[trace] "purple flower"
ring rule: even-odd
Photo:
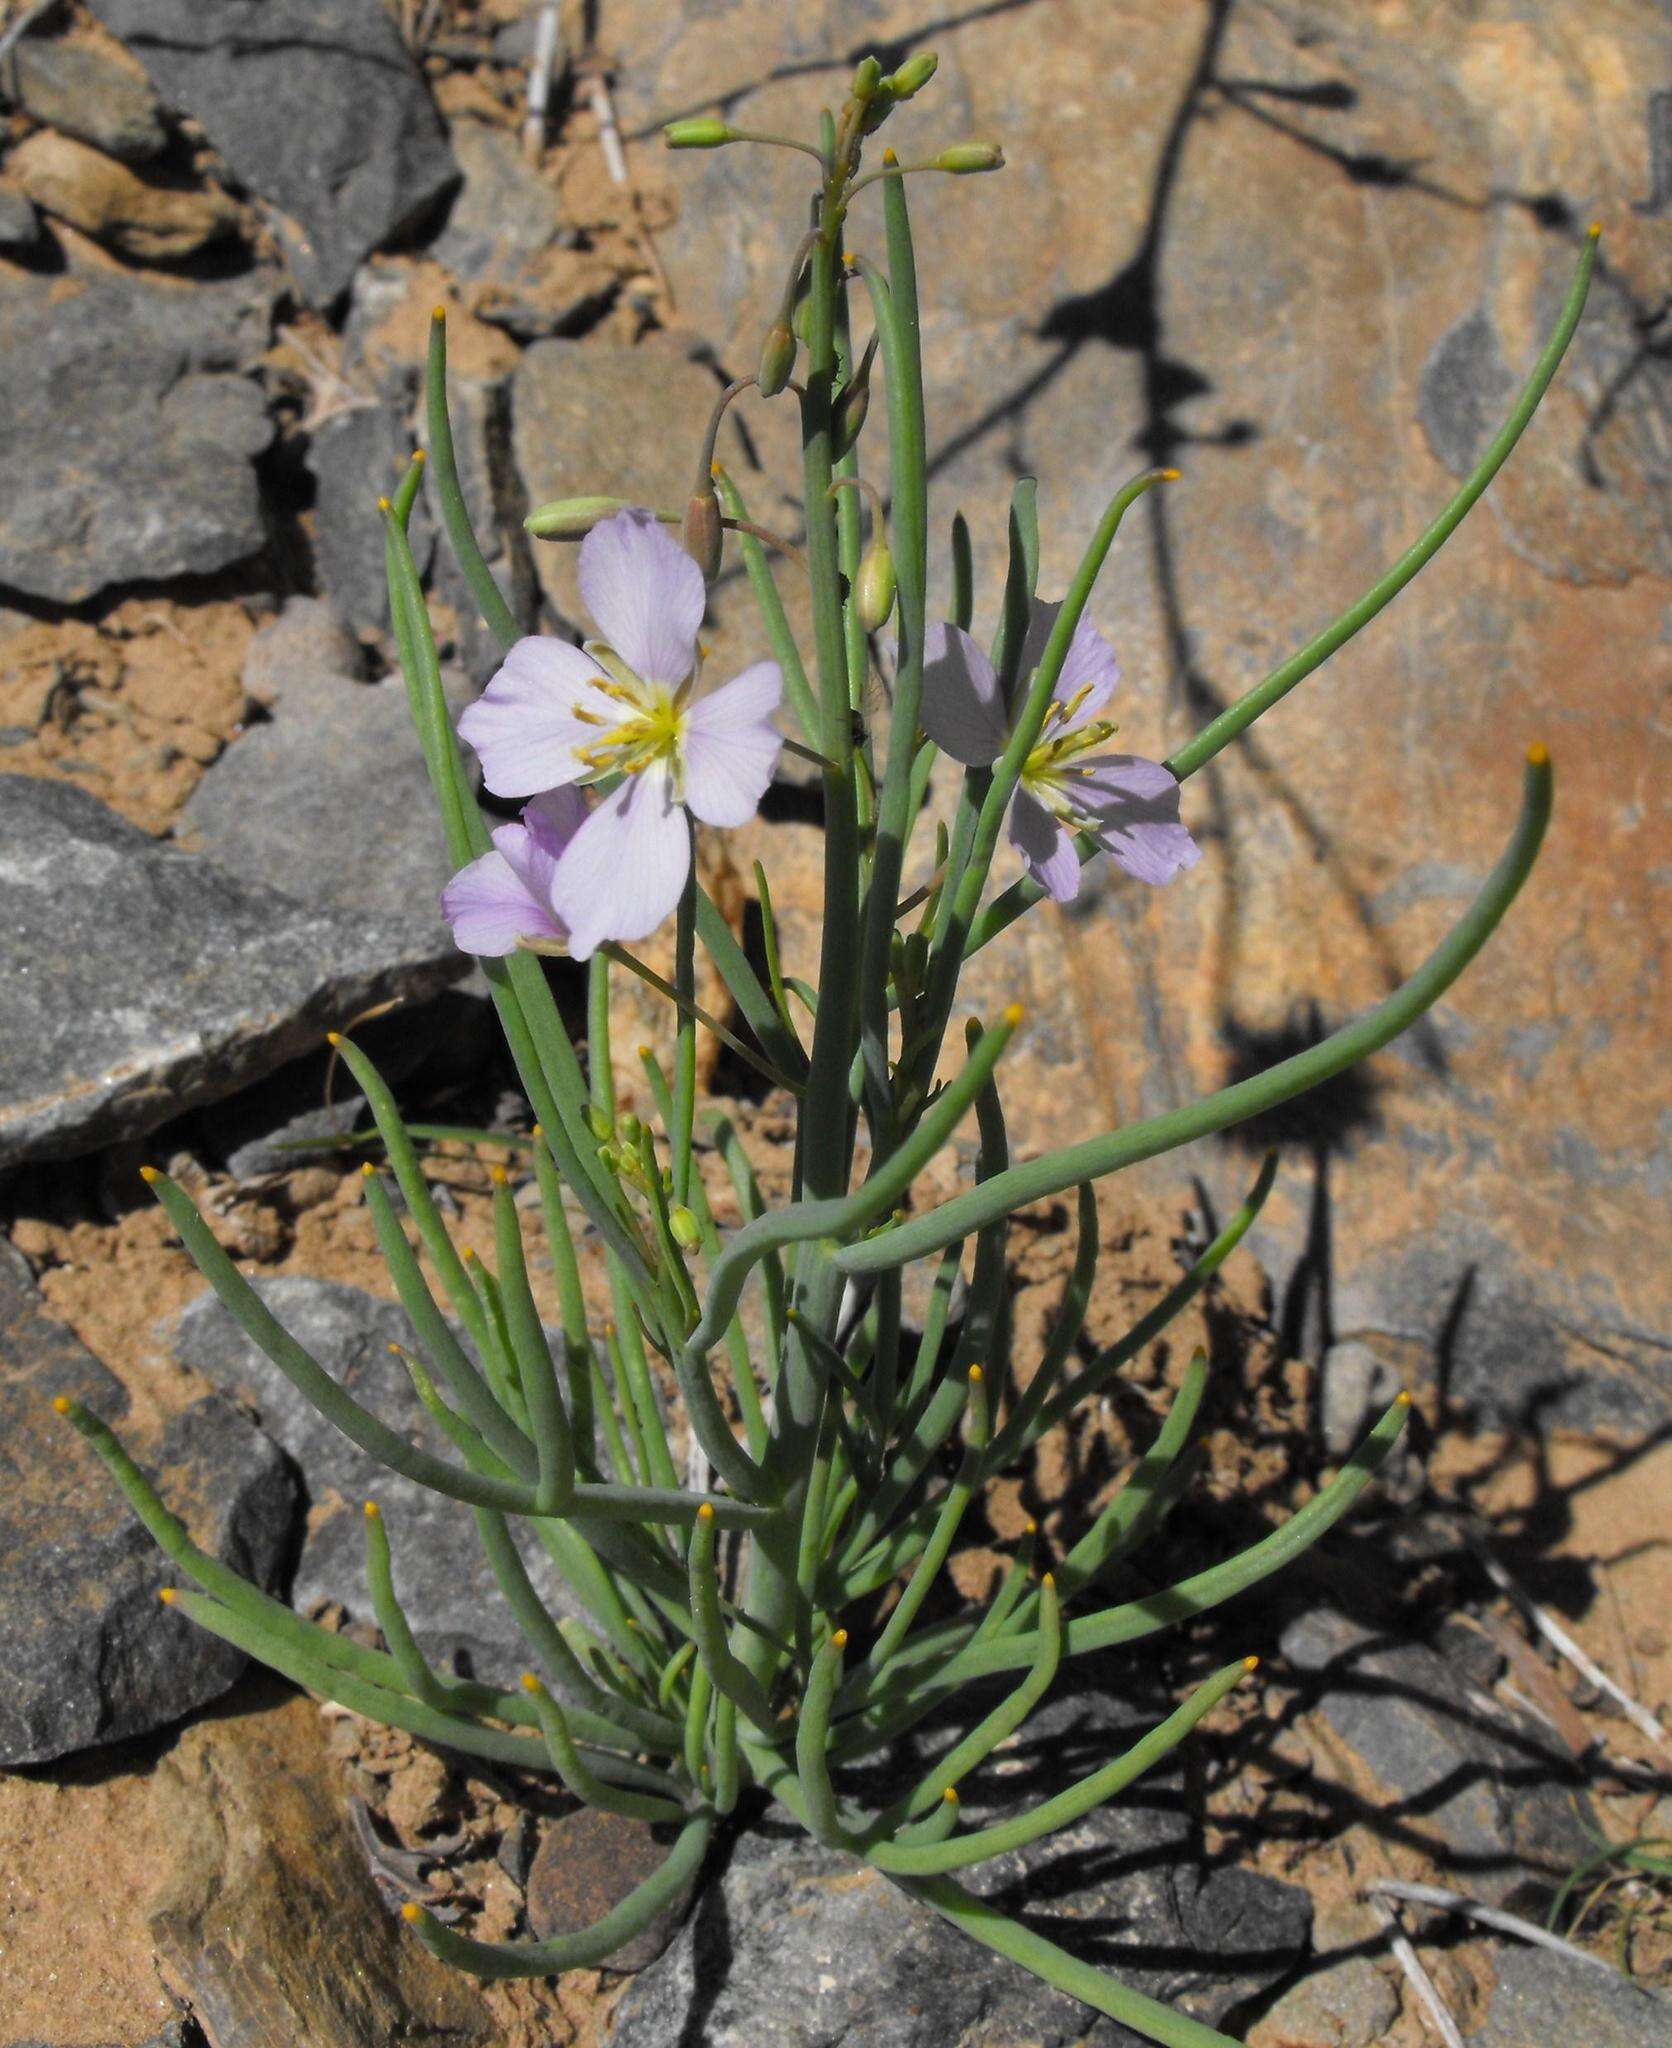
[[[494,849],[457,872],[442,891],[442,907],[460,950],[477,955],[501,957],[514,951],[523,938],[567,939],[569,932],[553,906],[552,883],[559,860],[587,816],[586,802],[578,790],[564,787],[536,797],[523,809],[521,822],[502,825],[492,832]]]
[[[1117,728],[1101,715],[1121,675],[1112,648],[1084,618],[1074,634],[1037,742],[1024,765],[1009,813],[1009,834],[1038,883],[1057,901],[1070,901],[1079,889],[1081,865],[1074,838],[1088,832],[1130,876],[1149,883],[1165,883],[1197,861],[1201,850],[1180,820],[1179,783],[1165,766],[1133,755],[1097,751]],[[925,732],[940,749],[970,766],[996,762],[1009,742],[1011,722],[991,660],[967,633],[954,625],[936,623],[926,633],[921,719]],[[1061,604],[1034,601],[1018,670],[1023,685],[1041,661]]]
[[[603,941],[644,938],[675,908],[691,867],[689,813],[712,826],[738,826],[753,818],[773,772],[782,740],[771,722],[783,689],[777,663],[760,662],[705,697],[693,697],[706,588],[696,564],[647,511],[630,508],[598,524],[581,544],[580,589],[601,637],[579,647],[549,636],[517,641],[481,696],[459,720],[460,735],[477,751],[488,790],[512,798],[619,775],[620,781],[578,828],[550,877],[550,909],[566,929],[572,956],[585,960]]]

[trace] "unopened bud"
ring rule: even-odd
[[[887,81],[896,102],[909,100],[922,90],[932,77],[938,66],[938,58],[933,52],[923,51],[911,56],[889,76]]]
[[[664,136],[666,146],[672,149],[710,149],[726,145],[736,139],[735,133],[726,121],[715,117],[698,117],[673,121],[665,125]]]
[[[623,500],[605,496],[589,496],[550,502],[530,513],[524,521],[526,530],[536,538],[558,540],[581,538],[603,520],[624,509]]]
[[[594,1104],[588,1106],[586,1113],[587,1121],[594,1137],[602,1144],[614,1136],[614,1123],[610,1116],[598,1105]]]
[[[681,527],[681,541],[686,551],[696,563],[705,581],[712,581],[721,565],[723,533],[720,507],[714,491],[711,487],[692,494],[687,503]]]
[[[797,348],[796,337],[788,325],[779,320],[768,330],[762,349],[757,377],[757,386],[761,395],[768,398],[778,395],[785,387],[793,369]]]
[[[874,55],[867,55],[857,65],[851,85],[851,96],[862,104],[868,102],[874,95],[882,77],[880,64]]]
[[[875,632],[885,624],[893,608],[896,592],[896,573],[891,552],[885,540],[878,538],[871,543],[860,562],[855,583],[855,604],[857,618],[867,632]]]
[[[622,1143],[636,1148],[643,1127],[639,1118],[631,1111],[622,1113],[618,1120],[618,1130]]]
[[[670,1209],[668,1219],[670,1232],[677,1244],[686,1250],[696,1249],[701,1240],[701,1232],[696,1216],[687,1206],[677,1205]]]
[[[832,418],[832,457],[838,461],[853,449],[863,428],[870,404],[870,375],[878,338],[873,334],[864,355],[854,373],[837,398]]]
[[[949,146],[932,160],[931,168],[954,174],[976,174],[1003,168],[1005,160],[1000,146],[992,143],[966,143]]]

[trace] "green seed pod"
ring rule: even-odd
[[[692,493],[686,507],[681,528],[682,545],[698,566],[705,581],[712,581],[721,565],[723,533],[721,512],[714,489]]]
[[[624,509],[624,500],[605,496],[590,496],[553,501],[536,509],[525,518],[525,528],[533,537],[552,540],[580,539],[603,520]]]
[[[906,60],[886,81],[897,103],[911,99],[926,86],[938,67],[938,58],[933,52],[924,51],[915,54]]]
[[[695,1249],[701,1242],[701,1231],[696,1217],[690,1209],[682,1205],[676,1205],[669,1209],[668,1220],[670,1232],[678,1245],[687,1250]]]
[[[700,117],[673,121],[666,125],[664,132],[666,146],[672,149],[711,149],[726,145],[736,139],[734,132],[724,120],[712,117]]]
[[[788,325],[780,320],[768,330],[762,349],[756,384],[761,395],[769,398],[777,395],[784,389],[793,370],[797,348],[796,337]]]
[[[896,574],[891,552],[886,541],[879,537],[870,544],[860,562],[855,583],[855,604],[857,617],[867,632],[875,632],[883,626],[892,612],[896,593]]]
[[[962,175],[982,173],[1003,168],[1005,161],[1001,147],[990,143],[964,143],[951,146],[939,153],[932,161],[932,168],[945,172]]]

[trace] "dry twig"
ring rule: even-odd
[[[1466,2048],[1457,2025],[1403,1930],[1395,1909],[1367,1886],[1368,1900],[1388,1931],[1391,1950],[1426,2010],[1446,2048]]]

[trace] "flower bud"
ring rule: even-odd
[[[779,320],[768,330],[762,349],[757,379],[760,395],[770,398],[777,395],[785,388],[794,365],[797,345],[795,336],[788,325]]]
[[[554,501],[538,508],[527,516],[524,523],[527,531],[536,538],[554,540],[579,539],[603,520],[624,509],[624,501],[613,497],[592,496]]]
[[[587,1123],[595,1139],[602,1144],[612,1139],[614,1135],[614,1123],[610,1116],[596,1104],[591,1104],[586,1111]]]
[[[864,425],[870,402],[870,374],[877,347],[877,336],[873,334],[862,359],[835,401],[832,422],[832,456],[838,461],[852,450]]]
[[[681,541],[686,551],[698,565],[705,581],[712,581],[721,565],[723,532],[721,511],[714,490],[710,488],[693,493],[687,503],[681,527]]]
[[[860,562],[855,583],[855,613],[867,633],[879,630],[887,620],[893,608],[896,591],[896,574],[891,552],[886,541],[879,537],[870,544]]]
[[[909,58],[890,75],[887,81],[896,102],[909,100],[922,90],[932,77],[938,66],[938,58],[933,52],[922,51]]]
[[[668,1219],[670,1232],[677,1244],[686,1250],[695,1249],[701,1242],[701,1232],[696,1216],[687,1206],[675,1205],[669,1210]]]
[[[643,1127],[640,1119],[633,1112],[623,1112],[618,1119],[617,1126],[622,1143],[630,1147],[636,1147]]]
[[[964,143],[948,147],[932,160],[931,168],[954,174],[973,174],[997,170],[1003,167],[1005,161],[1001,146],[990,143]]]
[[[677,120],[666,124],[664,131],[665,145],[672,149],[711,149],[726,145],[735,139],[734,130],[723,120],[712,116]]]
[[[851,96],[862,104],[869,102],[876,92],[882,76],[879,62],[874,55],[867,55],[857,65],[851,85]]]

